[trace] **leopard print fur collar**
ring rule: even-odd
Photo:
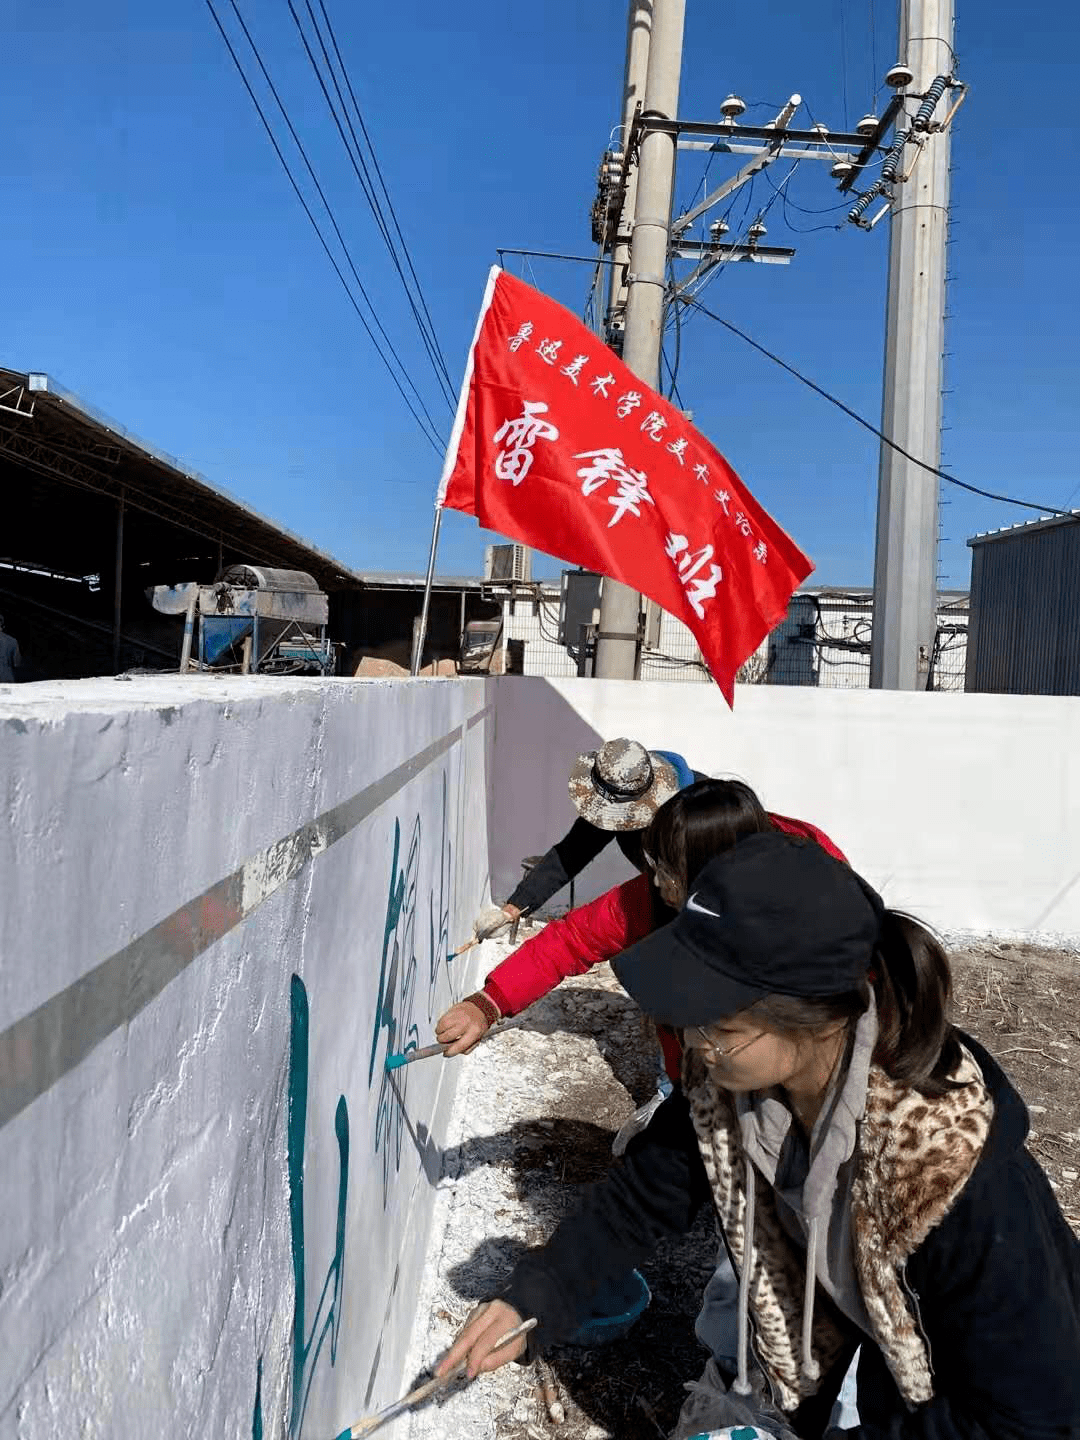
[[[933,1397],[930,1355],[902,1283],[905,1263],[950,1210],[974,1170],[989,1131],[994,1106],[975,1059],[966,1051],[952,1079],[963,1086],[938,1099],[928,1099],[890,1080],[878,1066],[871,1066],[864,1116],[859,1128],[856,1174],[852,1189],[852,1229],[856,1275],[877,1342],[904,1399],[913,1406]],[[824,1304],[816,1305],[810,1357],[803,1363],[801,1332],[805,1258],[781,1226],[771,1188],[755,1170],[755,1212],[749,1299],[757,1353],[783,1409],[790,1412],[819,1386],[816,1377],[827,1373],[843,1348],[845,1338]],[[746,1256],[746,1162],[732,1098],[713,1083],[695,1051],[686,1052],[683,1082],[717,1213],[737,1270]]]

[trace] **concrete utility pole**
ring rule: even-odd
[[[648,386],[657,387],[663,326],[670,220],[678,136],[649,131],[641,139],[630,253],[623,360]],[[635,52],[635,22],[644,27],[651,7],[651,35],[647,42],[647,67],[643,112],[671,120],[677,116],[682,55],[685,0],[652,0],[651,6],[631,0],[628,36],[626,90],[628,95],[632,84],[631,62]],[[597,678],[635,678],[640,598],[634,590],[605,578],[601,603],[595,669]]]
[[[652,0],[629,0],[622,114],[619,149],[623,152],[623,165],[627,165],[627,143],[637,106],[644,106],[653,12]],[[636,167],[627,171],[624,202],[612,255],[612,265],[608,267],[607,315],[611,314],[616,304],[621,310],[625,305],[630,253],[630,239],[635,213],[638,171]]]
[[[949,181],[950,132],[946,127],[929,138],[924,132],[916,137],[924,142],[908,181],[896,187],[891,225],[882,420],[882,431],[924,462],[940,468],[941,403]],[[883,444],[880,459],[870,684],[877,689],[925,689],[936,628],[939,480]],[[900,56],[913,73],[912,93],[924,94],[938,77],[953,74],[953,0],[900,0]],[[896,129],[911,128],[911,115],[900,114]],[[917,156],[910,145],[903,158],[906,169]]]

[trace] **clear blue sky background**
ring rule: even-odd
[[[0,108],[4,140],[0,362],[45,370],[124,425],[357,569],[418,569],[424,566],[438,464],[380,366],[285,179],[202,0],[56,0],[35,7],[7,0]],[[586,252],[597,159],[619,114],[625,0],[365,4],[326,0],[457,382],[496,245]],[[1070,5],[1019,11],[1005,0],[967,1],[958,12],[959,71],[974,89],[956,127],[945,461],[972,483],[1056,505],[1079,504],[1075,160],[1069,147],[1080,20]],[[814,559],[821,583],[860,584],[872,580],[877,445],[847,419],[699,315],[687,329],[679,386],[698,423]],[[851,125],[870,104],[880,75],[895,57],[896,8],[886,0],[776,1],[750,8],[689,0],[681,113],[711,119],[726,92],[777,104],[799,90],[818,120]],[[792,267],[729,267],[705,299],[876,422],[879,415],[887,227],[787,235],[779,203],[768,213],[769,241],[799,245]],[[282,0],[245,0],[242,7],[313,157],[384,321],[434,408],[436,391],[400,292]],[[951,491],[945,514],[941,572],[948,585],[968,584],[968,535],[1025,518],[1025,512]],[[485,539],[470,519],[448,517],[440,570],[475,574]],[[580,312],[588,283],[585,267],[535,262],[536,283]],[[800,206],[827,207],[838,199],[823,166],[804,164],[787,191]],[[683,159],[679,192],[687,197],[700,180],[703,160]],[[809,228],[835,218],[790,212],[794,223]],[[753,209],[772,194],[759,180]]]

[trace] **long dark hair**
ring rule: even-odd
[[[879,1034],[872,1059],[891,1079],[933,1099],[955,1087],[950,1080],[962,1057],[958,1032],[948,1019],[953,984],[947,954],[933,933],[918,920],[902,912],[885,909],[867,980],[855,992],[812,1000],[780,995],[769,996],[745,1010],[777,1032],[795,1038],[843,1020],[851,1027],[868,1008],[872,986],[877,1012]]]
[[[658,810],[642,836],[642,848],[652,860],[663,863],[689,887],[705,864],[715,855],[732,848],[745,835],[770,831],[773,827],[760,799],[749,786],[738,780],[703,779],[678,792]]]

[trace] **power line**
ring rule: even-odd
[[[841,50],[842,85],[845,130],[849,130],[848,77],[848,63],[846,25],[846,0],[840,0],[840,28]]]
[[[872,75],[871,92],[876,100],[881,88],[881,80],[878,69],[876,30],[875,0],[869,0]]]
[[[449,378],[449,373],[424,293],[378,160],[374,145],[363,118],[350,77],[339,48],[334,29],[323,0],[319,0],[320,10],[326,23],[332,46],[363,134],[399,240],[419,297],[444,374]]]
[[[411,414],[436,454],[442,456],[445,448],[439,438],[433,422],[421,400],[420,403],[431,429],[421,419],[405,391],[398,377],[380,346],[320,228],[285,158],[281,148],[211,0],[205,1],[281,165],[345,292],[348,299]],[[389,341],[388,347],[407,378],[408,373]]]
[[[230,0],[231,7],[250,47],[265,81],[275,101],[326,211],[353,277],[379,331],[398,364],[437,438],[439,429],[430,414],[418,389],[409,374],[379,318],[374,305],[361,279],[332,209],[302,142],[283,103],[253,38],[238,7],[237,0]]]
[[[844,200],[836,204],[825,207],[806,207],[792,200],[785,194],[785,207],[789,205],[796,210],[809,215],[830,214],[840,210],[850,209],[851,200]],[[767,169],[761,172],[766,180],[773,190],[779,192],[782,187],[777,186]]]
[[[679,296],[683,303],[691,305],[735,335],[837,408],[896,452],[920,468],[948,483],[985,498],[1079,521],[1080,516],[1069,510],[991,492],[967,483],[916,457],[843,402],[762,345],[741,329],[692,298]]]
[[[438,379],[448,387],[451,412],[456,409],[456,390],[442,351],[426,299],[418,277],[369,133],[367,128],[325,4],[319,0],[320,7],[336,57],[375,171],[385,198],[424,316],[423,322],[417,312],[409,286],[402,271],[371,175],[335,77],[310,0],[304,1],[320,41],[320,47],[327,62],[352,137],[375,203],[377,221],[423,338]]]
[[[330,62],[324,39],[308,0],[307,7],[326,66],[338,97],[356,152],[350,144],[299,15],[292,0],[288,0],[289,8],[309,61],[369,208],[399,277],[445,402],[453,414],[456,402],[453,387],[443,361],[441,365],[433,340],[426,328],[403,270],[374,190],[373,183],[342,94],[335,70]]]

